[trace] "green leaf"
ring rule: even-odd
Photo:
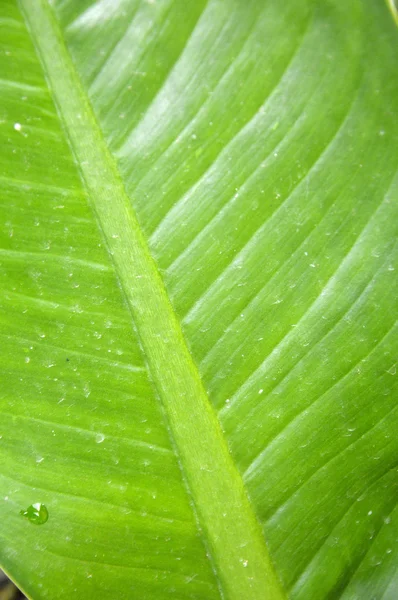
[[[396,236],[398,228],[396,150],[398,141],[395,7],[371,0],[279,2],[275,0],[3,0],[0,7],[1,326],[0,455],[0,560],[3,567],[33,600],[94,599],[294,600],[396,598],[398,417],[396,399]]]

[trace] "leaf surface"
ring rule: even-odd
[[[398,591],[394,553],[397,547],[396,326],[397,141],[396,28],[385,4],[370,2],[266,2],[157,0],[149,1],[6,0],[1,7],[0,147],[2,224],[1,241],[1,322],[3,383],[0,398],[1,513],[0,556],[3,566],[32,598],[122,598],[243,599],[395,598]],[[38,527],[19,513],[39,501],[48,508],[49,520]]]

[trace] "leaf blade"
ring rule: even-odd
[[[307,2],[298,7],[287,2],[286,13],[270,1],[262,11],[257,3],[232,8],[230,16],[219,12],[214,1],[204,11],[180,57],[155,97],[151,94],[132,136],[125,135],[132,121],[123,117],[124,95],[109,117],[99,86],[93,88],[90,98],[147,235],[153,254],[164,272],[165,282],[206,385],[261,521],[279,573],[292,597],[360,596],[383,590],[394,590],[392,565],[378,540],[375,555],[369,540],[382,526],[377,540],[390,538],[395,522],[388,522],[396,471],[388,472],[397,453],[394,444],[382,440],[392,432],[394,413],[389,414],[394,395],[394,329],[389,333],[393,315],[392,269],[396,188],[393,146],[397,133],[392,118],[396,93],[393,74],[393,31],[384,6]],[[276,93],[266,105],[266,115],[245,139],[241,133],[261,103],[261,76],[250,78],[244,62],[255,39],[250,30],[262,34],[262,59],[280,54],[279,68],[288,65],[283,78],[263,70],[266,89],[276,78]],[[230,35],[244,52],[218,53],[215,70],[200,50],[195,64],[192,41],[200,33],[221,41],[215,47],[224,51]],[[85,85],[87,47],[75,21],[64,33]],[[237,112],[236,122],[222,104],[233,79],[247,83],[254,100],[248,94],[242,108],[231,98],[227,104]],[[216,77],[230,56],[235,58],[218,95]],[[261,144],[266,140],[265,171],[251,174],[246,167],[261,164]],[[291,39],[279,28],[275,48],[268,33],[282,23],[293,31]],[[155,66],[157,32],[163,24],[154,20],[154,34],[149,44]],[[189,82],[195,65],[200,67],[197,90],[180,82]],[[207,83],[218,101],[206,103],[203,91]],[[221,116],[225,110],[225,121],[212,120],[212,131],[205,129],[206,120]],[[289,64],[297,39],[305,38]],[[255,220],[270,218],[262,229]],[[358,510],[349,504],[358,496]],[[330,560],[334,568],[324,570]],[[252,209],[253,196],[259,205]]]
[[[157,391],[162,399],[201,525],[206,533],[218,574],[229,597],[263,597],[265,589],[270,598],[282,598],[282,593],[272,568],[260,529],[247,499],[240,477],[235,468],[183,337],[155,265],[152,260],[111,157],[108,152],[62,41],[62,35],[53,18],[46,2],[22,3],[32,36],[36,42],[57,103],[89,193],[93,208],[115,266],[143,346]],[[246,553],[242,557],[242,546]]]

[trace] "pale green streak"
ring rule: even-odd
[[[387,2],[387,4],[390,10],[394,20],[397,25],[398,25],[398,10],[395,0],[386,0]]]
[[[64,43],[61,33],[49,6],[44,0],[20,0],[34,42],[42,60],[47,77],[87,188],[92,206],[112,257],[145,352],[153,379],[166,411],[171,430],[188,484],[225,596],[230,600],[276,600],[284,597],[270,560],[261,530],[245,492],[241,478],[232,460],[217,419],[211,407],[196,367],[193,362],[156,266],[150,254],[114,162],[105,143]]]

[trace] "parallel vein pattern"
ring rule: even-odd
[[[259,525],[248,501],[240,476],[236,470],[195,366],[192,360],[154,262],[151,257],[126,193],[93,115],[62,40],[61,34],[46,1],[39,0],[33,3],[21,2],[34,40],[42,59],[45,70],[88,191],[90,201],[103,234],[138,332],[155,386],[162,400],[197,512],[200,524],[206,536],[222,588],[230,599],[248,597],[262,599],[265,589],[268,596],[277,600],[283,596],[269,559]]]
[[[351,4],[311,2],[222,3],[215,0],[208,2],[181,54],[169,58],[169,75],[151,101],[143,103],[140,121],[123,119],[131,104],[136,106],[146,85],[144,74],[139,83],[132,72],[120,86],[127,85],[125,102],[118,105],[121,133],[117,144],[109,131],[116,118],[106,115],[112,96],[105,88],[89,92],[156,260],[163,271],[167,288],[241,471],[283,579],[292,596],[303,599],[329,597],[363,598],[373,588],[394,590],[393,552],[375,560],[375,574],[364,577],[361,565],[371,536],[395,536],[397,521],[389,520],[396,482],[397,447],[392,438],[396,383],[394,310],[397,215],[396,153],[388,149],[397,138],[393,48],[397,36],[385,6],[355,2]],[[84,82],[88,73],[85,57],[88,47],[67,34],[68,45]],[[136,53],[150,52],[155,64],[158,50],[149,45]],[[56,3],[62,24],[67,3]]]
[[[151,371],[150,376],[116,282],[113,267],[95,232],[77,174],[73,170],[42,75],[24,50],[23,77],[15,66],[1,74],[0,86],[7,103],[8,152],[2,158],[2,208],[13,207],[4,229],[1,260],[8,291],[1,300],[12,321],[4,319],[5,370],[13,375],[12,409],[4,408],[8,457],[18,445],[18,429],[30,428],[25,453],[37,457],[41,488],[73,503],[83,532],[76,556],[60,543],[40,542],[54,558],[63,556],[90,579],[75,579],[80,592],[114,600],[107,581],[119,582],[127,597],[210,600],[224,593],[227,598],[268,598],[266,577],[273,579],[264,539],[286,594],[295,600],[397,598],[398,476],[397,408],[396,238],[398,221],[396,31],[386,4],[369,0],[280,2],[276,0],[51,0],[52,14],[44,0],[22,1],[73,147],[132,312]],[[86,509],[94,490],[73,478],[67,491],[54,476],[55,469],[64,466],[60,448],[70,437],[83,443],[83,452],[71,449],[69,459],[83,473],[90,468],[99,482],[104,464],[109,470],[109,482],[95,490],[92,522],[102,522],[101,552],[92,557]],[[199,538],[151,381],[164,401],[198,511]],[[9,498],[38,484],[28,466],[16,480],[10,468],[3,470]],[[106,547],[104,540],[124,525],[122,510],[130,511],[120,547],[137,544],[137,554]],[[25,26],[7,0],[3,28],[13,28],[17,49]],[[52,380],[27,373],[35,358],[47,369],[58,369]],[[51,173],[34,139],[50,145],[57,158]],[[44,455],[49,471],[42,470],[43,451],[37,451],[44,433],[51,441],[54,458]],[[39,397],[36,416],[23,397],[28,384]],[[25,103],[40,105],[33,122],[19,116]],[[212,575],[200,541],[206,538],[217,576]],[[217,539],[225,520],[231,525],[232,537]],[[14,366],[15,347],[25,358],[24,369]],[[218,417],[235,464],[231,461],[214,414]],[[155,311],[162,326],[150,326],[149,313]],[[109,570],[109,579],[93,569],[94,562]],[[47,416],[55,392],[59,412]],[[25,213],[30,224],[29,234],[18,223]],[[77,371],[66,370],[63,349]],[[38,166],[42,177],[33,177],[29,161]],[[164,483],[170,481],[172,512]],[[227,478],[237,493],[228,498]],[[121,431],[103,430],[107,420]],[[97,379],[92,377],[92,366],[102,370]],[[14,199],[22,185],[23,201]],[[7,565],[16,563],[10,550]],[[260,534],[251,506],[263,530]],[[120,443],[131,456],[118,451]],[[76,411],[78,397],[84,410]]]

